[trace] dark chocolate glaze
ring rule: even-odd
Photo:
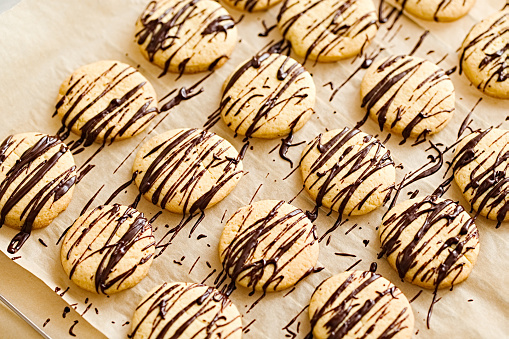
[[[277,27],[277,24],[275,24],[271,26],[267,26],[264,19],[263,21],[262,19],[262,23],[264,30],[264,31],[258,34],[258,36],[263,37],[267,37],[271,31]]]
[[[78,320],[74,320],[74,322],[69,329],[68,333],[69,333],[70,336],[75,337],[76,337],[76,334],[73,332],[75,327],[79,322]]]
[[[483,91],[494,82],[506,82],[509,78],[509,43],[505,43],[503,47],[493,52],[493,46],[500,45],[500,41],[505,42],[509,39],[509,12],[500,12],[499,18],[495,20],[489,28],[475,36],[470,37],[468,43],[464,42],[464,46],[461,53],[459,68],[459,73],[461,74],[466,61],[470,58],[471,54],[479,50],[483,52],[485,56],[478,65],[479,70],[488,70],[490,74],[489,78],[484,80],[478,84],[477,88]]]
[[[471,117],[474,111],[475,110],[482,100],[482,98],[479,98],[475,105],[473,107],[468,114],[464,119],[458,131],[458,133],[457,137],[460,138],[466,129],[470,129],[472,131],[469,126],[473,121],[473,119],[471,119]]]
[[[312,53],[316,55],[315,59],[326,56],[333,51],[341,47],[346,39],[352,39],[364,34],[372,26],[377,27],[376,15],[375,11],[367,11],[357,18],[349,25],[345,24],[345,19],[358,16],[356,12],[360,9],[357,5],[355,0],[335,0],[331,5],[326,17],[317,17],[313,24],[304,28],[308,29],[302,39],[306,39],[311,34],[317,34],[317,38],[310,43],[304,57],[304,64],[308,59]],[[279,27],[285,39],[294,25],[300,26],[299,19],[309,16],[318,15],[314,13],[315,7],[319,7],[323,0],[314,0],[305,3],[305,8],[297,14],[289,17],[285,14],[287,10],[298,4],[300,0],[286,0],[283,4],[277,18]],[[369,42],[370,38],[367,34],[364,42]],[[323,44],[324,40],[328,43],[324,46]]]
[[[310,167],[308,175],[302,179],[309,190],[318,185],[319,191],[316,198],[316,205],[314,210],[308,214],[316,219],[318,208],[322,206],[323,199],[335,185],[334,181],[341,181],[352,175],[359,176],[356,180],[339,191],[336,195],[331,198],[334,207],[336,207],[340,215],[343,214],[347,204],[362,183],[370,177],[387,166],[395,166],[390,153],[379,140],[367,134],[363,139],[363,143],[358,151],[354,154],[350,154],[353,148],[352,146],[344,148],[344,145],[350,141],[353,137],[362,132],[357,129],[343,128],[326,143],[322,145],[321,138],[321,134],[308,144],[309,149],[302,156],[301,163],[305,160],[312,150],[317,149],[321,154]],[[379,187],[376,187],[365,195],[351,213],[356,209],[361,209],[363,205]],[[339,160],[330,168],[324,167],[331,157],[338,155],[338,152],[342,152],[339,156]],[[339,178],[338,174],[346,168],[350,169]],[[316,173],[317,179],[311,183],[310,177]],[[372,149],[376,150],[374,156],[367,157]],[[391,194],[389,190],[387,194]],[[339,219],[337,223],[341,222]]]
[[[170,2],[151,1],[139,17],[138,21],[144,27],[135,34],[138,45],[144,45],[149,61],[153,62],[156,54],[165,53],[165,62],[161,76],[165,75],[170,69],[170,64],[175,60],[179,62],[178,71],[181,76],[186,70],[186,66],[197,54],[187,55],[184,49],[207,43],[218,38],[218,34],[224,34],[225,38],[235,26],[235,20],[221,7],[204,10],[204,7],[198,5],[199,2],[208,0],[175,0]],[[211,53],[218,54],[209,67],[214,68],[221,59],[228,58],[228,55],[219,54],[211,48]],[[199,23],[190,26],[189,20],[194,20],[199,17]],[[159,16],[155,16],[155,12],[163,11]]]
[[[293,129],[298,122],[300,117],[300,115],[297,119],[290,124],[291,131],[287,137],[283,139],[281,139],[281,144],[279,150],[279,156],[284,160],[290,163],[290,167],[293,168],[293,161],[289,158],[286,155],[289,149],[292,147],[298,146],[306,142],[304,141],[297,143],[293,143]]]
[[[219,191],[230,181],[242,175],[243,171],[239,169],[243,154],[242,150],[236,159],[225,155],[231,146],[222,140],[207,145],[208,141],[216,135],[210,132],[196,129],[188,129],[180,131],[175,135],[152,149],[145,157],[157,152],[157,157],[141,175],[142,179],[139,185],[140,194],[133,205],[135,207],[141,196],[147,194],[151,189],[155,188],[150,198],[151,202],[163,208],[178,193],[184,193],[180,204],[185,213],[180,223],[168,231],[164,237],[159,240],[157,247],[160,251],[158,255],[162,253],[180,231],[198,215],[199,215],[190,232],[190,237],[205,215],[204,212]],[[202,180],[209,170],[219,166],[223,168],[223,172],[212,185],[207,183],[208,190],[198,197],[194,195],[196,187],[202,186]],[[175,174],[183,165],[187,168],[178,178],[174,178]],[[196,159],[189,163],[188,156],[199,151]],[[198,147],[206,146],[202,150],[198,151]],[[169,185],[170,178],[175,182]],[[170,240],[166,239],[171,234]]]
[[[265,272],[271,272],[270,276],[265,278],[266,280],[261,287],[264,296],[268,289],[274,291],[285,278],[281,271],[298,258],[310,247],[314,245],[317,240],[316,232],[314,224],[310,229],[303,227],[303,222],[309,221],[303,211],[297,208],[288,213],[283,213],[278,210],[286,203],[279,200],[268,213],[250,224],[246,224],[247,219],[254,211],[254,207],[251,205],[236,212],[232,217],[239,213],[247,213],[234,240],[221,253],[223,269],[214,282],[218,287],[225,281],[227,274],[233,280],[226,290],[226,295],[232,293],[235,288],[235,282],[241,279],[247,282],[248,287],[252,289],[249,295],[253,295]],[[261,242],[282,225],[284,225],[283,231],[276,236],[275,240],[261,247]],[[281,257],[298,242],[302,244],[297,252],[290,258],[282,262]],[[254,252],[264,253],[263,259],[257,260],[253,259]],[[313,267],[303,274],[302,279],[316,270]]]
[[[5,199],[0,211],[0,227],[4,224],[9,213],[27,194],[33,194],[33,198],[28,203],[20,215],[20,221],[24,219],[20,232],[13,238],[8,247],[8,252],[12,254],[17,252],[29,237],[36,219],[40,212],[49,201],[53,203],[63,197],[75,184],[77,179],[74,165],[64,168],[56,177],[48,181],[38,192],[33,191],[36,186],[40,184],[43,179],[48,178],[47,173],[53,170],[56,165],[62,166],[60,159],[68,151],[68,147],[60,141],[58,137],[41,134],[39,140],[20,155],[16,155],[16,151],[26,139],[15,140],[12,136],[7,137],[0,146],[0,166],[9,157],[17,157],[16,162],[7,171],[3,180],[0,184],[0,200]],[[34,162],[41,158],[45,159],[35,167]],[[14,181],[24,178],[14,186]]]
[[[262,4],[261,7],[255,8],[258,4],[260,0],[228,0],[227,3],[229,3],[235,7],[242,10],[250,12],[264,10],[262,9],[267,9],[272,6],[273,6],[272,1],[273,0],[265,0],[267,4]],[[280,1],[275,0],[277,1],[276,3]]]
[[[439,200],[436,196],[431,195],[417,201],[400,213],[388,212],[388,216],[383,222],[384,229],[380,234],[382,250],[378,256],[397,254],[396,265],[399,276],[413,282],[417,279],[422,283],[430,283],[438,288],[447,276],[457,276],[463,269],[463,263],[457,262],[469,252],[474,250],[478,240],[478,232],[473,219],[465,216],[463,207],[449,199]],[[422,216],[426,217],[413,237],[406,237],[413,240],[408,243],[403,242],[401,238],[403,233],[414,221]],[[432,242],[441,242],[442,246],[434,254],[429,251]],[[431,258],[425,262],[419,262],[416,257],[423,252]],[[439,264],[435,261],[444,253],[449,253]],[[411,269],[417,269],[412,275],[407,275]],[[436,239],[442,236],[447,236],[447,239]],[[442,225],[437,232],[436,224]],[[464,246],[470,241],[470,246]]]
[[[369,55],[365,55],[363,62],[359,65],[355,71],[350,74],[348,78],[343,81],[337,88],[333,88],[333,87],[332,83],[328,83],[331,84],[331,90],[334,90],[333,91],[329,99],[329,102],[331,102],[339,91],[340,90],[360,71],[363,69],[368,69],[383,50],[383,48],[380,48],[379,50]]]
[[[227,307],[232,307],[232,303],[226,296],[215,289],[201,284],[164,283],[155,291],[137,306],[137,310],[148,306],[146,313],[135,326],[129,337],[136,335],[141,325],[149,321],[152,329],[148,337],[159,339],[168,338],[172,339],[183,338],[183,333],[187,330],[185,338],[220,338],[225,339],[239,334],[242,330],[240,317],[227,318],[223,313]],[[194,296],[190,300],[186,300],[190,294]],[[200,289],[197,298],[195,290]],[[166,314],[172,314],[172,318],[168,318]],[[239,323],[239,327],[235,327],[235,323]],[[192,328],[195,332],[189,333]],[[154,319],[150,320],[154,315]]]
[[[373,299],[367,299],[362,303],[364,290],[382,276],[371,272],[362,272],[359,277],[356,272],[351,272],[347,279],[340,284],[323,304],[311,316],[311,327],[314,328],[320,319],[324,317],[328,319],[323,325],[329,334],[327,338],[332,339],[337,339],[345,337],[353,328],[374,318],[379,320],[387,315],[387,311],[393,299],[402,294],[394,285],[390,284],[385,290],[377,292],[377,296]],[[393,337],[402,330],[407,328],[405,324],[406,319],[410,316],[410,310],[406,307],[401,309],[400,313],[388,325],[386,322],[378,321],[373,322],[373,325],[367,328],[364,333],[359,333],[360,329],[355,332],[355,336],[359,338],[364,338],[374,331],[377,327],[384,326],[383,332],[376,338],[383,339],[389,339]],[[353,284],[354,289],[344,296],[339,300],[340,295]],[[311,339],[314,337],[310,331],[305,339]],[[367,319],[367,314],[373,310],[377,311]],[[362,305],[353,312],[352,307]],[[317,287],[315,294],[319,289],[325,281]]]
[[[509,210],[509,201],[507,197],[509,193],[509,151],[508,147],[504,147],[500,150],[492,149],[476,149],[477,145],[489,134],[497,130],[490,128],[484,131],[476,132],[468,142],[456,151],[455,155],[452,162],[452,171],[456,173],[473,162],[475,165],[469,177],[470,181],[463,191],[473,190],[473,198],[468,202],[473,206],[478,202],[480,202],[475,216],[477,217],[483,209],[487,209],[488,215],[492,214],[495,208],[499,209],[496,213],[496,218],[498,222],[497,227],[504,221]],[[481,160],[480,156],[488,154],[487,158]],[[506,130],[503,134],[509,133]]]
[[[83,76],[76,79],[71,77],[68,90],[61,98],[56,105],[56,112],[65,104],[70,104],[68,110],[62,113],[62,126],[57,133],[61,140],[67,139],[73,127],[79,129],[80,138],[72,143],[71,149],[79,154],[81,145],[87,147],[103,138],[103,145],[107,140],[114,141],[116,137],[130,136],[145,128],[158,113],[157,107],[149,107],[156,98],[148,97],[144,91],[145,81],[137,84],[125,92],[122,96],[112,99],[107,106],[97,111],[94,116],[87,118],[87,122],[78,128],[79,120],[90,113],[94,109],[96,104],[102,102],[104,97],[108,97],[115,91],[125,86],[138,72],[131,66],[125,67],[116,63],[91,81]],[[145,100],[142,106],[134,107],[134,102],[142,96]],[[143,121],[135,130],[131,127],[139,121]],[[96,97],[91,97],[91,92],[98,91]],[[107,86],[102,86],[105,79],[109,80]],[[77,105],[84,105],[81,110],[77,110]],[[115,119],[121,119],[120,123]]]
[[[92,257],[101,256],[101,260],[93,277],[95,285],[96,292],[106,294],[108,290],[118,284],[117,288],[137,270],[138,266],[145,264],[153,255],[149,254],[132,267],[120,273],[117,265],[137,242],[149,239],[150,243],[144,248],[146,249],[155,245],[151,227],[144,215],[133,208],[129,207],[122,213],[118,204],[112,205],[103,205],[96,208],[87,215],[80,225],[73,233],[69,233],[67,239],[74,239],[66,255],[67,261],[72,257],[77,257],[73,261],[69,276],[71,278],[78,267]],[[102,222],[107,222],[99,234],[104,234],[108,231],[108,237],[99,249],[90,250],[99,239],[98,237],[94,238],[85,252],[81,253],[73,253],[82,240],[94,227],[98,227]],[[118,234],[125,221],[129,221],[129,226],[118,241],[114,242],[113,237]]]
[[[165,209],[167,203],[178,193],[185,193],[182,202],[183,210],[192,215],[199,211],[204,211],[214,197],[227,182],[244,173],[237,169],[241,161],[237,158],[229,158],[225,153],[231,146],[226,144],[225,140],[220,140],[205,147],[207,141],[216,135],[213,133],[196,129],[185,129],[161,143],[157,145],[143,157],[153,154],[158,154],[145,172],[141,173],[142,179],[139,185],[140,194],[147,194],[152,188],[156,188],[151,195],[151,202]],[[200,181],[210,168],[219,167],[224,167],[223,173],[216,181],[204,194],[197,198],[192,196],[196,187],[201,185]],[[171,176],[184,164],[187,168],[179,178],[175,178],[175,183],[168,187],[167,183]],[[199,147],[204,147],[197,155],[197,159],[190,163],[186,163],[188,156],[197,151]],[[162,180],[155,186],[157,180]]]
[[[461,4],[459,5],[466,6],[466,0],[442,0],[437,4],[435,10],[434,8],[433,20],[437,22],[441,21],[440,16],[447,10],[450,5],[456,5]],[[408,0],[394,0],[401,8],[398,15],[401,15],[405,10],[406,5]],[[380,0],[380,22],[386,22],[387,19],[382,18],[381,9],[386,0]],[[421,6],[428,6],[432,4],[426,2],[422,2]]]
[[[395,193],[393,198],[390,204],[389,209],[394,207],[400,194],[403,189],[412,184],[420,180],[424,179],[433,175],[439,171],[442,167],[444,163],[444,155],[442,151],[434,144],[430,140],[430,148],[426,149],[427,151],[432,149],[437,152],[437,155],[429,154],[427,157],[428,161],[423,165],[417,169],[408,173],[406,173],[400,183],[397,184],[395,188]],[[439,192],[444,189],[448,185],[447,180],[444,184],[438,187],[433,195],[440,196],[444,194]]]
[[[396,98],[403,95],[399,91],[407,84],[408,80],[416,74],[424,63],[425,60],[419,62],[410,56],[402,55],[388,57],[382,64],[377,67],[376,72],[379,73],[385,72],[385,76],[366,93],[362,99],[362,107],[366,107],[367,111],[366,116],[355,126],[358,128],[364,124],[368,117],[373,114],[377,116],[378,123],[381,131],[385,127],[394,128],[398,122],[400,122],[408,107],[404,105],[396,107],[392,104]],[[437,106],[455,94],[453,89],[449,92],[435,92],[435,86],[441,82],[451,80],[441,68],[427,75],[420,75],[423,79],[415,88],[411,88],[414,94],[411,98],[407,105],[411,105],[415,106],[415,101],[426,95],[430,96],[430,100],[426,101],[418,109],[419,113],[404,127],[402,132],[403,140],[400,144],[402,144],[409,138],[416,127],[427,119],[437,119],[440,115],[444,114],[448,115],[454,113],[454,104],[450,109],[436,110]],[[388,121],[387,116],[390,112],[397,112],[396,116],[392,121]],[[392,96],[381,101],[385,94],[394,89],[395,90]],[[378,104],[382,106],[376,112],[372,112],[373,107]],[[424,129],[420,134],[418,138],[430,132],[428,129]]]
[[[263,126],[276,118],[291,106],[300,105],[309,95],[309,88],[306,84],[305,77],[307,73],[304,67],[289,57],[279,54],[273,54],[273,50],[282,47],[276,44],[266,52],[259,53],[242,65],[231,75],[227,84],[225,85],[220,106],[222,117],[236,116],[249,109],[250,101],[254,98],[264,96],[259,108],[249,113],[233,130],[238,133],[240,128],[245,126],[246,130],[243,134],[247,137],[252,137]],[[242,92],[234,97],[230,95],[229,91],[244,74],[247,70],[252,68],[257,69],[257,74],[249,80]],[[265,84],[270,79],[277,79],[278,83],[269,94],[264,95],[256,93],[256,88],[251,84],[258,79],[265,79]],[[287,129],[292,130],[303,115],[313,112],[313,108],[302,106],[302,110],[289,125]],[[268,73],[272,64],[279,65],[276,74]]]

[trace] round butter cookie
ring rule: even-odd
[[[219,246],[219,253],[224,271],[239,285],[259,291],[268,292],[283,290],[296,284],[314,270],[314,266],[318,260],[319,248],[314,226],[303,211],[298,208],[279,200],[263,200],[243,207],[236,211],[227,222],[221,236]]]
[[[412,337],[414,318],[411,307],[407,299],[401,291],[389,281],[375,273],[362,271],[348,271],[331,277],[322,282],[316,289],[311,298],[309,306],[309,315],[311,323],[313,337],[317,339],[339,338],[352,339],[365,338],[369,339],[382,338],[405,339]]]
[[[157,135],[142,145],[136,156],[133,167],[133,172],[138,172],[135,182],[143,196],[154,204],[175,213],[190,214],[202,211],[214,205],[223,199],[232,191],[243,175],[243,164],[237,151],[228,141],[213,133],[198,129],[176,129]]]
[[[131,338],[138,339],[150,339],[154,338],[165,339],[186,339],[190,338],[197,339],[220,338],[237,339],[242,338],[242,319],[236,307],[224,294],[213,288],[201,284],[178,282],[173,283],[164,283],[148,292],[138,305],[133,317]]]
[[[399,55],[390,57],[372,64],[366,72],[361,84],[362,107],[366,107],[367,113],[373,120],[377,121],[381,130],[385,128],[395,133],[403,136],[404,140],[410,137],[415,138],[421,138],[441,131],[451,119],[455,110],[455,90],[451,80],[444,70],[429,61],[413,56]]]
[[[154,89],[145,77],[134,68],[118,61],[106,60],[93,63],[79,68],[67,79],[61,85],[56,106],[56,112],[62,121],[62,127],[59,132],[60,138],[65,139],[71,131],[80,136],[78,143],[88,147],[95,142],[99,143],[129,138],[143,131],[158,113],[156,94]]]
[[[509,99],[509,10],[505,10],[494,14],[483,20],[474,26],[469,32],[462,45],[460,59],[460,74],[463,71],[473,85],[486,94],[496,98]]]
[[[447,22],[454,21],[466,15],[474,5],[476,0],[390,0],[389,2],[403,8],[404,11],[416,16],[417,17],[428,21]]]
[[[233,19],[230,15],[218,2],[210,0],[156,0],[149,3],[136,22],[136,30],[135,39],[143,55],[151,62],[163,69],[162,76],[168,72],[179,73],[194,73],[214,69],[221,66],[227,61],[237,42],[237,30]]]
[[[14,253],[19,250],[30,235],[32,229],[36,229],[48,226],[59,214],[66,209],[71,200],[76,182],[76,168],[73,157],[68,148],[58,137],[40,133],[25,133],[8,136],[0,145],[0,226],[5,225],[20,230],[8,247],[8,253]]]
[[[315,86],[311,75],[296,61],[288,56],[274,53],[263,53],[250,59],[236,69],[226,81],[223,87],[223,93],[221,105],[221,116],[224,122],[237,134],[253,137],[271,139],[287,135],[302,128],[312,115],[315,101]]]
[[[61,261],[65,272],[76,285],[88,291],[104,294],[112,294],[133,287],[146,276],[153,259],[155,244],[151,226],[143,214],[130,207],[115,204],[113,205],[102,205],[80,216],[68,231],[63,241],[61,249]]]
[[[495,128],[490,128],[483,131],[476,131],[464,137],[456,147],[452,165],[455,181],[461,190],[465,198],[477,213],[490,219],[498,221],[497,228],[503,221],[509,221],[509,131]]]
[[[303,151],[300,164],[305,189],[316,202],[317,207],[324,206],[345,215],[358,215],[365,214],[382,205],[385,199],[390,193],[395,183],[395,167],[389,150],[377,139],[357,129],[344,128],[327,132],[319,135],[308,144]]]
[[[377,13],[372,0],[286,0],[283,5],[278,16],[278,26],[283,36],[290,41],[294,52],[305,59],[315,60],[321,62],[332,62],[355,56],[373,40],[377,32]]]
[[[467,279],[476,261],[479,250],[479,240],[478,231],[474,221],[462,206],[451,200],[439,198],[435,196],[428,196],[423,198],[416,198],[405,201],[390,209],[382,221],[379,231],[382,250],[379,256],[386,255],[389,263],[398,273],[400,278],[427,289],[443,288],[450,287]]]

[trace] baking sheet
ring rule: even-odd
[[[117,188],[131,178],[131,167],[137,145],[151,136],[174,128],[203,126],[220,101],[222,82],[236,66],[271,42],[282,39],[276,27],[267,37],[257,35],[265,31],[262,21],[268,26],[274,25],[280,5],[264,13],[246,14],[238,25],[240,41],[228,62],[198,86],[203,92],[160,116],[147,131],[136,137],[106,147],[90,162],[96,166],[78,184],[69,208],[46,229],[35,231],[21,250],[11,257],[17,257],[16,262],[40,278],[75,308],[90,323],[111,338],[125,337],[130,329],[129,322],[138,301],[152,287],[165,281],[213,282],[221,268],[216,247],[224,223],[233,212],[253,200],[272,199],[292,200],[299,192],[302,184],[299,172],[283,180],[292,171],[288,163],[279,158],[277,151],[268,154],[280,141],[253,140],[243,163],[248,173],[229,197],[206,212],[206,217],[190,237],[190,225],[179,233],[163,255],[154,261],[148,276],[133,289],[108,297],[85,292],[71,283],[61,267],[57,239],[79,214],[85,204],[104,185],[91,207],[104,203]],[[55,133],[60,126],[59,118],[51,118],[60,84],[72,71],[82,65],[104,59],[116,59],[137,67],[153,84],[160,98],[176,89],[194,84],[206,74],[186,75],[179,79],[171,74],[158,78],[161,70],[145,60],[134,42],[134,22],[146,4],[145,0],[73,1],[45,0],[24,0],[16,7],[0,16],[0,77],[1,139],[10,134],[32,131]],[[361,259],[354,269],[368,270],[372,262],[378,262],[378,272],[396,284],[410,299],[422,289],[401,281],[384,259],[376,260],[380,245],[376,229],[386,208],[381,208],[365,216],[353,217],[322,239],[318,266],[326,269],[308,277],[294,289],[270,294],[251,310],[246,312],[260,295],[248,296],[248,290],[239,287],[231,297],[243,316],[246,338],[302,338],[310,331],[306,307],[314,288],[327,277],[343,271]],[[495,223],[480,217],[477,222],[481,241],[481,249],[477,264],[468,280],[452,289],[438,292],[441,299],[434,308],[430,329],[426,329],[426,315],[432,299],[432,291],[425,291],[411,304],[416,317],[415,338],[502,338],[509,334],[509,239],[509,224],[495,230]],[[410,52],[426,29],[431,32],[414,55],[428,58],[447,70],[457,66],[457,50],[473,23],[505,6],[503,0],[479,0],[467,17],[450,24],[429,23],[403,15],[388,31],[392,21],[382,26],[374,42],[364,51],[369,55],[383,49],[380,56]],[[359,87],[364,71],[360,71],[338,91],[330,103],[331,85],[335,90],[360,66],[363,57],[330,64],[304,65],[313,74],[317,90],[316,114],[295,137],[295,142],[308,141],[326,129],[352,127],[363,118],[365,111],[360,106]],[[456,88],[457,107],[455,116],[445,130],[429,139],[435,143],[452,144],[456,139],[459,126],[478,100],[482,100],[472,114],[472,128],[484,128],[502,123],[502,127],[509,128],[506,118],[509,102],[485,97],[456,72],[451,75]],[[405,164],[397,173],[398,182],[408,172],[418,168],[427,162],[429,142],[411,148],[411,141],[399,147],[400,137],[393,135],[387,144],[396,162]],[[154,223],[157,240],[179,222],[181,217],[165,211]],[[436,175],[411,185],[408,190],[420,190],[421,194],[431,193],[442,180],[445,167]],[[320,237],[326,234],[338,217],[322,209],[316,223]],[[211,129],[240,149],[244,143],[220,121]],[[132,184],[115,198],[114,202],[131,204],[138,189]],[[4,253],[15,231],[3,226],[0,232],[0,248]],[[313,201],[303,191],[292,203],[305,210],[313,209]],[[388,133],[380,132],[375,122],[369,120],[361,129],[384,140]],[[160,210],[143,199],[138,208],[150,217]],[[79,167],[100,145],[94,145],[75,157]],[[445,195],[467,206],[455,184]],[[289,149],[289,157],[298,162],[303,145]],[[356,258],[334,255],[342,252],[353,253]],[[238,20],[243,13],[229,9]],[[42,239],[49,247],[44,247],[37,239]],[[407,198],[404,190],[399,200]],[[33,305],[39,308],[44,312],[44,305]],[[451,161],[450,151],[444,158]],[[198,240],[200,234],[208,236]]]

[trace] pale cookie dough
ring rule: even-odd
[[[237,31],[234,20],[230,15],[218,2],[210,0],[156,0],[149,3],[136,22],[136,30],[135,39],[143,55],[151,62],[163,69],[162,76],[168,72],[179,73],[195,73],[208,70],[212,70],[221,66],[228,60],[237,42]]]
[[[465,198],[477,213],[490,219],[498,221],[497,228],[503,221],[509,221],[509,131],[495,128],[491,128],[481,131],[477,131],[468,135],[457,145],[452,165],[455,181],[463,193]]]
[[[462,45],[460,59],[460,75],[463,70],[470,81],[480,90],[488,95],[498,98],[505,99],[509,99],[509,11],[505,10],[494,14],[483,20],[474,26],[465,39]]]
[[[307,60],[316,60],[320,62],[332,62],[352,57],[358,54],[373,40],[377,32],[377,13],[372,0],[287,0],[283,5],[278,16],[278,26],[283,36],[290,41],[296,54]]]
[[[153,203],[174,213],[191,214],[202,212],[225,198],[234,188],[244,173],[241,158],[237,151],[230,143],[214,133],[197,129],[176,129],[157,135],[142,145],[136,156],[133,167],[133,172],[138,172],[135,182],[143,196]]]
[[[48,226],[59,214],[66,209],[71,200],[76,182],[76,168],[73,157],[67,146],[57,137],[39,133],[25,133],[8,136],[0,146],[0,226],[5,225],[20,230],[8,247],[9,253],[15,253],[29,237],[31,230]]]
[[[232,7],[236,8],[236,9],[245,11],[252,12],[264,11],[278,4],[284,0],[224,0],[225,3]]]
[[[224,272],[230,276],[235,283],[253,290],[268,292],[283,290],[294,285],[313,271],[318,258],[319,248],[314,226],[303,211],[298,208],[279,200],[263,200],[243,207],[236,211],[227,222],[221,236],[219,246],[219,253]]]
[[[425,20],[441,22],[447,22],[454,21],[466,15],[474,5],[476,0],[389,0],[388,2],[397,6],[407,12],[417,17]]]
[[[386,255],[389,263],[398,273],[400,278],[427,289],[446,288],[462,282],[467,278],[475,264],[479,251],[479,237],[477,228],[474,221],[461,205],[451,200],[439,198],[435,196],[429,196],[422,198],[416,198],[405,201],[390,209],[385,216],[379,229],[379,234],[382,250],[379,256]]]
[[[395,167],[389,150],[377,139],[357,129],[344,128],[327,132],[319,135],[310,142],[303,151],[300,164],[304,186],[309,194],[316,202],[317,207],[324,206],[345,215],[358,215],[365,214],[381,206],[390,193],[395,183]]]
[[[173,283],[164,283],[148,292],[137,307],[133,317],[131,338],[138,339],[150,339],[154,338],[167,339],[187,338],[200,339],[217,338],[240,339],[242,335],[242,319],[236,307],[224,294],[213,288],[201,284],[178,282]]]
[[[71,131],[80,136],[76,144],[88,146],[96,142],[114,141],[129,138],[143,131],[158,113],[156,94],[154,89],[145,77],[131,66],[117,61],[107,60],[93,63],[79,68],[67,79],[63,82],[59,90],[56,112],[62,121],[62,127],[59,132],[59,136],[65,140]]]
[[[287,56],[279,54],[264,53],[255,56],[237,68],[226,81],[223,87],[223,93],[221,105],[221,116],[224,122],[237,134],[253,137],[270,139],[287,135],[300,129],[308,121],[312,114],[315,101],[315,86],[311,75],[295,60]]]
[[[103,205],[85,213],[79,217],[68,231],[63,241],[61,249],[61,261],[65,272],[75,284],[88,291],[104,294],[112,294],[133,287],[146,276],[152,262],[155,249],[155,244],[151,226],[143,214],[130,207],[115,204],[113,205]]]
[[[402,143],[410,137],[419,139],[438,132],[444,128],[453,116],[455,109],[455,90],[451,80],[444,70],[429,61],[413,56],[399,55],[390,57],[372,64],[366,72],[361,84],[362,107],[366,107],[368,113],[373,120],[377,121],[381,130],[385,128],[395,133],[402,135],[404,139]]]
[[[348,271],[331,277],[322,282],[312,295],[309,306],[309,315],[311,323],[313,338],[318,339],[338,338],[351,339],[364,338],[368,339],[383,338],[404,339],[412,337],[414,318],[411,307],[407,299],[401,291],[389,281],[377,274],[363,271]]]

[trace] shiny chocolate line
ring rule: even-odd
[[[42,135],[38,142],[23,152],[19,158],[6,174],[4,179],[0,184],[0,200],[8,193],[8,197],[0,210],[0,227],[4,224],[8,214],[28,193],[41,183],[47,173],[55,167],[61,158],[69,149],[56,136]],[[12,254],[17,252],[30,236],[35,220],[48,201],[55,202],[67,193],[76,183],[75,165],[63,170],[57,177],[47,183],[34,195],[20,215],[20,219],[26,217],[19,233],[15,235],[8,247],[8,252]],[[23,140],[15,143],[9,135],[0,146],[0,163],[4,162],[21,144]],[[50,151],[54,153],[34,168],[33,162],[44,156]],[[26,176],[24,180],[14,187],[13,183],[22,176]],[[58,146],[58,151],[54,150]]]

